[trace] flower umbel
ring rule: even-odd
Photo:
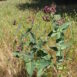
[[[65,21],[65,19],[61,18],[63,19],[60,19],[56,21],[59,26],[63,24]]]
[[[56,10],[56,5],[54,3],[50,6],[45,6],[43,10],[45,14],[46,13],[47,15],[47,13],[51,14],[49,13],[55,14]]]

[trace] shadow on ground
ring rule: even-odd
[[[0,0],[1,1],[7,1],[5,0]]]
[[[21,10],[30,9],[34,9],[35,10],[39,8],[39,11],[41,9],[46,5],[50,5],[52,2],[52,0],[33,0],[29,3],[30,2],[22,3],[16,6]]]
[[[44,8],[45,5],[52,5],[50,4],[54,1],[57,5],[57,7],[58,11],[65,12],[69,12],[67,13],[72,12],[75,10],[77,13],[77,1],[73,0],[31,0],[33,1],[29,3],[29,2],[18,4],[17,6],[19,9],[24,11],[24,10],[28,9],[39,10],[37,9],[42,10],[40,9]]]

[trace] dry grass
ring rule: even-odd
[[[2,46],[0,49],[0,69],[1,73],[0,71],[0,77],[13,77],[13,75],[17,73],[18,70],[16,69],[20,68],[19,64],[20,66],[20,62],[17,61],[13,56],[11,51],[12,51],[10,47],[7,46],[6,42],[2,40],[3,44],[4,45],[0,45]]]

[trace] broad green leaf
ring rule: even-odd
[[[47,60],[51,60],[52,58],[52,56],[48,54],[49,55],[44,56],[43,59]]]
[[[60,27],[56,24],[58,23],[54,21],[52,25],[53,25],[53,27],[54,31],[52,32],[56,31],[58,31],[56,30]]]
[[[21,58],[26,62],[24,63],[30,62],[34,57],[34,55],[32,54],[23,54]]]
[[[57,51],[56,54],[56,56],[61,56],[61,51]]]
[[[64,39],[62,38],[58,38],[60,39],[56,39],[56,43],[62,44],[63,42],[64,44]]]
[[[30,42],[34,44],[35,42],[36,44],[36,39],[34,34],[31,32],[30,33]]]
[[[44,73],[44,69],[48,66],[50,66],[48,65],[52,62],[42,59],[41,59],[39,60],[38,60],[36,64],[38,71],[37,76],[40,77],[42,77],[40,76]]]
[[[45,68],[41,68],[41,70],[40,68],[37,74],[38,77],[42,77],[40,76],[44,73],[43,69]]]
[[[57,32],[56,39],[60,39],[60,38],[64,39],[64,33],[62,32]]]
[[[71,46],[72,45],[71,40],[69,43],[63,44],[61,46],[62,51],[63,50]]]
[[[57,32],[56,38],[58,39],[61,38],[61,32]]]
[[[57,33],[55,32],[51,34],[51,37],[53,37],[57,35]]]
[[[59,49],[63,50],[67,48],[68,45],[63,43],[58,43],[57,45],[58,49]]]
[[[60,38],[56,40],[56,45],[59,46],[64,44],[64,38]]]
[[[69,27],[70,23],[71,22],[66,22],[68,23],[64,23],[62,26],[58,27],[60,28],[60,31],[64,31]]]
[[[67,45],[63,44],[65,45],[61,45],[61,49],[63,50],[67,48]]]
[[[43,42],[40,38],[38,42],[39,49],[40,48],[41,48],[43,44]]]
[[[30,76],[31,77],[35,68],[35,65],[34,61],[32,62],[26,63],[26,67],[27,71]]]

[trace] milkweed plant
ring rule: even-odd
[[[33,27],[33,22],[31,28],[29,28],[25,31],[26,32],[22,34],[20,40],[21,40],[20,45],[18,48],[18,50],[14,52],[14,56],[15,56],[21,59],[25,62],[26,69],[28,73],[29,77],[32,77],[34,71],[36,70],[37,72],[37,77],[41,77],[44,73],[47,68],[49,67],[53,67],[54,63],[53,65],[53,60],[51,59],[53,59],[52,55],[48,53],[46,49],[43,48],[44,45],[47,44],[48,40],[44,40],[40,38],[42,37],[39,37],[37,40],[37,37],[36,37],[34,32],[32,31]],[[53,4],[50,6],[45,6],[43,10],[43,11],[46,15],[47,16],[43,16],[43,20],[48,22],[48,21],[52,23],[53,29],[48,33],[47,38],[52,38],[52,37],[56,38],[55,42],[57,43],[54,46],[50,47],[49,48],[55,51],[53,52],[56,52],[56,69],[59,70],[62,68],[61,64],[64,60],[64,50],[69,47],[69,45],[65,43],[65,33],[68,28],[71,24],[71,23],[66,21],[60,14],[56,14],[56,6],[57,5]]]

